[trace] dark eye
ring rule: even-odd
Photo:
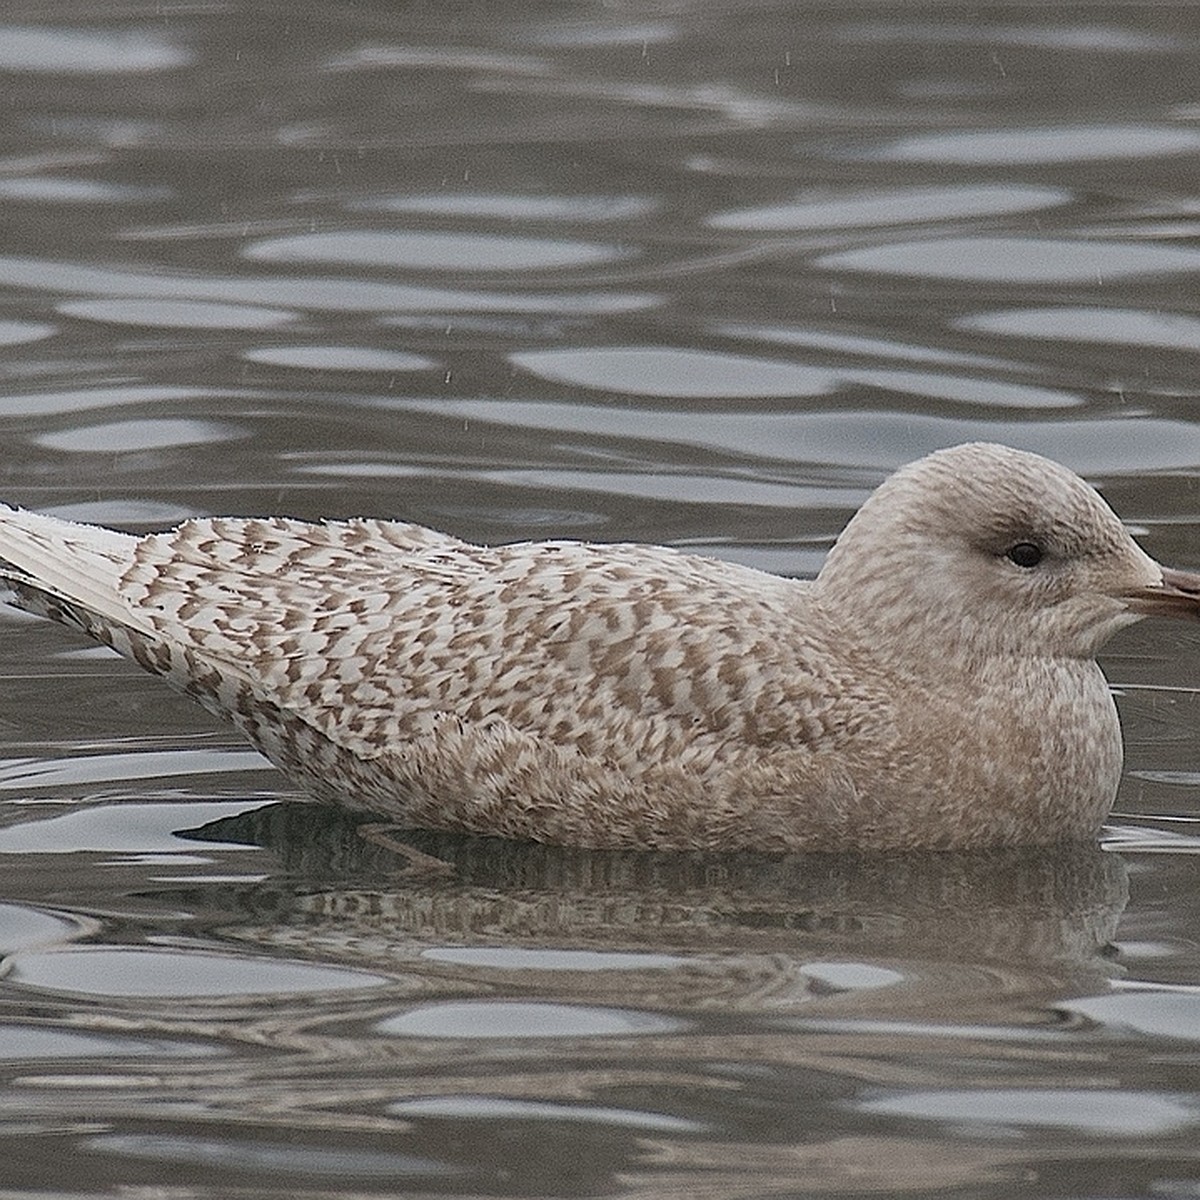
[[[1031,542],[1018,542],[1008,549],[1005,556],[1017,566],[1028,569],[1037,566],[1043,558],[1043,551],[1039,546]]]

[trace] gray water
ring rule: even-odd
[[[550,536],[665,541],[788,574],[813,574],[840,525],[888,470],[938,445],[984,436],[1046,452],[1086,474],[1162,561],[1200,568],[1200,10],[1194,6],[607,3],[161,5],[16,2],[0,18],[0,494],[9,501],[136,530],[212,512],[404,517],[485,541]],[[340,813],[299,803],[271,768],[202,712],[68,632],[5,613],[0,641],[0,1197],[626,1196],[656,1200],[860,1195],[1190,1197],[1200,1195],[1199,641],[1195,630],[1147,622],[1105,655],[1127,732],[1127,776],[1103,847],[1030,855],[769,859],[577,853],[426,835],[414,841],[455,865],[450,877],[422,878]]]

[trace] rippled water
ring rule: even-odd
[[[0,18],[0,496],[21,504],[140,530],[207,512],[403,516],[482,540],[550,536],[669,541],[784,573],[812,574],[844,519],[889,469],[933,447],[980,435],[1051,453],[1093,479],[1161,560],[1200,567],[1200,189],[1200,11],[1191,6],[797,6],[767,3],[116,5],[11,5]],[[429,836],[416,844],[454,864],[452,876],[419,875],[346,815],[294,803],[267,764],[160,684],[63,632],[6,612],[0,626],[0,1195],[211,1197],[623,1195],[648,1199],[866,1194],[1196,1197],[1200,1176],[1200,915],[1195,866],[1200,845],[1200,643],[1192,630],[1146,624],[1106,656],[1126,725],[1129,769],[1106,847],[1058,854],[785,860],[586,854]]]

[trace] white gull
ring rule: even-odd
[[[1115,706],[1094,654],[1115,631],[1144,615],[1200,613],[1200,577],[1163,569],[1140,549],[1099,494],[1069,470],[1037,455],[979,442],[937,452],[896,472],[848,523],[814,582],[801,582],[656,546],[547,542],[480,547],[416,525],[372,520],[312,524],[283,518],[201,519],[143,538],[0,506],[0,599],[75,627],[126,655],[234,724],[291,778],[315,797],[386,815],[399,824],[602,848],[809,850],[963,848],[1093,838],[1109,809],[1121,774],[1122,744]]]

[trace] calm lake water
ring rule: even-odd
[[[757,3],[113,4],[19,1],[0,16],[0,495],[13,502],[137,530],[213,512],[408,518],[484,541],[548,536],[665,541],[788,574],[812,575],[847,516],[890,469],[934,447],[982,436],[1059,457],[1097,484],[1160,560],[1200,568],[1200,7]],[[1200,1195],[1200,635],[1153,622],[1123,636],[1106,657],[1128,736],[1127,776],[1104,846],[1038,855],[769,859],[575,853],[452,838],[415,839],[457,867],[449,878],[416,878],[344,814],[301,804],[269,766],[196,708],[69,632],[5,613],[0,636],[0,1197],[630,1197],[648,1200],[876,1195],[1193,1198]]]

